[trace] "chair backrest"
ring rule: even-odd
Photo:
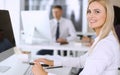
[[[115,31],[118,37],[120,43],[120,24],[115,26]]]
[[[120,7],[116,6],[114,6],[114,11],[115,15],[114,20],[114,24],[115,30],[119,40],[120,42]]]
[[[116,6],[114,6],[114,15],[115,13],[114,21],[114,25],[116,25],[120,24],[120,7]]]

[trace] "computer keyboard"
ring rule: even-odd
[[[27,69],[25,73],[23,74],[26,75],[33,75],[32,70],[32,66],[30,65]]]

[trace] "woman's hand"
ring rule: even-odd
[[[47,75],[48,74],[42,67],[39,63],[40,62],[35,62],[35,63],[32,68],[32,71],[34,75]]]
[[[38,58],[40,59],[36,59],[35,62],[41,62],[50,66],[53,66],[54,65],[54,61],[52,60],[47,59],[43,58]]]

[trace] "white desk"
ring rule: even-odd
[[[0,73],[0,75],[24,75],[24,74],[26,70],[29,65],[27,64],[23,64],[21,60],[19,59],[18,55],[15,55],[14,53],[14,55],[1,62],[0,61],[0,65],[5,66],[9,66],[12,68],[10,69],[6,72],[4,73]],[[61,50],[66,50],[70,51],[68,50],[82,51],[86,51],[90,48],[88,47],[83,46],[71,45],[73,44],[65,45],[57,45],[53,44],[55,45],[51,44],[53,45],[21,45],[17,47],[24,49],[22,50],[28,50],[29,52],[29,49],[32,53],[34,57],[34,52],[36,52],[36,50],[45,49],[54,49],[56,51],[60,49]],[[47,70],[49,72],[54,73],[58,75],[71,75],[69,74],[71,70],[71,68],[69,67],[62,67],[64,68],[60,68]]]
[[[20,55],[17,55],[15,54],[11,56],[5,60],[1,62],[0,63],[1,66],[10,66],[11,68],[7,71],[3,73],[0,73],[0,75],[24,75],[25,72],[29,66],[28,64],[22,63],[22,61],[20,59]],[[65,67],[61,68],[49,69],[45,70],[47,71],[58,75],[70,75],[71,67]]]
[[[0,61],[0,66],[9,66],[12,68],[10,69],[6,72],[4,73],[0,73],[0,75],[24,75],[25,72],[29,65],[27,64],[23,64],[19,58],[21,56],[17,55],[15,55],[15,54],[11,56],[5,60],[1,62]],[[69,67],[62,67],[64,68],[50,69],[46,71],[53,73],[54,73],[58,75],[70,75],[71,68]],[[44,47],[45,47],[45,46],[44,45]],[[63,47],[64,47],[64,46],[63,45]],[[38,48],[39,48],[39,47],[38,46]]]
[[[23,44],[25,45],[19,45],[18,48],[21,48],[23,50],[30,50],[30,51],[44,49],[53,49],[54,51],[54,55],[57,55],[57,50],[62,50],[60,51],[64,50],[67,50],[68,52],[72,50],[73,51],[80,51],[85,52],[89,50],[89,47],[81,45],[68,44],[64,45],[52,44],[44,45],[46,44],[42,45],[27,45]]]
[[[17,57],[17,55],[13,55],[11,56],[5,60],[1,62],[0,63],[1,66],[10,66],[11,68],[7,71],[4,73],[0,73],[0,75],[24,75],[25,70],[26,70],[29,65],[27,64],[23,64]]]
[[[40,48],[45,49],[50,49],[59,50],[57,49],[66,50],[74,50],[79,51],[77,50],[86,51],[90,48],[89,47],[81,45],[68,44],[64,45],[53,44],[49,44],[45,45],[47,44],[39,45],[32,45],[22,44],[24,45],[20,45],[17,47],[24,49],[29,49],[29,50],[33,49],[31,50],[35,49],[33,50],[38,49],[42,49]]]

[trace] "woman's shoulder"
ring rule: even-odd
[[[116,46],[119,44],[117,38],[112,34],[114,33],[110,33],[109,35],[100,41],[100,43],[106,44],[109,45],[113,45],[111,46],[115,45],[113,46],[117,45]]]
[[[98,51],[107,53],[114,54],[111,52],[116,52],[114,53],[119,52],[120,47],[120,43],[119,45],[118,41],[113,34],[109,34],[108,36],[98,42],[95,47],[96,50],[94,51]]]

